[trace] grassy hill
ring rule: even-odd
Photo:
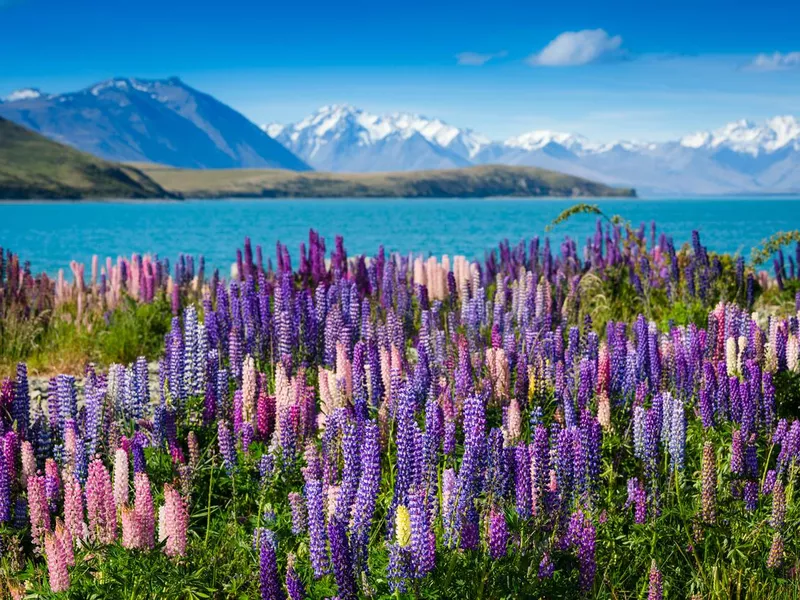
[[[169,193],[136,168],[102,160],[51,140],[0,117],[0,199],[33,199],[128,198],[170,197]]]
[[[165,189],[185,197],[206,198],[238,197],[290,198],[313,197],[482,197],[509,196],[524,197],[547,196],[579,197],[618,196],[635,196],[634,189],[614,188],[584,179],[533,167],[484,166],[456,169],[405,172],[354,174],[313,172],[297,172],[282,170],[221,169],[191,170],[152,165],[136,165],[139,169]]]

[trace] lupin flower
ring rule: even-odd
[[[179,492],[166,483],[164,489],[164,505],[159,508],[159,541],[165,541],[164,553],[172,557],[185,555],[187,539],[188,519],[188,512],[184,501]]]
[[[717,477],[714,448],[711,441],[706,441],[703,447],[701,475],[702,492],[701,501],[701,513],[703,521],[707,523],[714,523],[716,519],[716,491]]]
[[[288,499],[291,510],[292,524],[292,533],[295,535],[301,535],[307,530],[307,511],[302,494],[295,492],[289,492]]]
[[[117,507],[122,507],[128,505],[129,489],[129,461],[127,452],[123,448],[118,448],[115,453],[113,477],[113,491],[114,501]]]
[[[83,494],[80,484],[72,473],[65,472],[63,477],[64,491],[64,520],[65,526],[70,532],[73,539],[81,539],[84,535],[84,527],[85,529]]]
[[[100,459],[96,459],[90,464],[86,488],[86,497],[90,536],[99,543],[108,544],[113,542],[116,538],[116,521],[117,517],[110,475]]]
[[[420,578],[432,571],[435,566],[435,555],[436,539],[430,523],[430,510],[428,506],[428,499],[423,488],[419,487],[410,492],[409,503],[409,514],[411,530],[411,561],[415,577]]]
[[[312,566],[317,579],[329,572],[329,568],[323,499],[322,481],[318,479],[311,479],[306,481],[304,494],[308,511],[308,522],[310,543],[309,547]]]
[[[66,563],[69,568],[75,565],[74,542],[72,535],[66,527],[61,519],[57,519],[54,530],[54,534],[60,544],[63,551]]]
[[[768,569],[776,570],[782,565],[784,558],[784,544],[782,536],[780,532],[775,532],[773,538],[766,564]]]
[[[505,556],[507,552],[507,547],[510,536],[505,516],[501,510],[491,509],[489,516],[489,524],[487,542],[489,553],[492,559],[496,560]]]
[[[218,442],[220,454],[223,460],[223,463],[228,474],[232,475],[237,463],[236,451],[234,443],[233,435],[225,421],[220,420],[218,423]]]
[[[192,469],[196,469],[200,459],[200,449],[198,439],[196,434],[194,431],[190,431],[187,436],[187,444],[189,456],[189,464]]]
[[[595,551],[596,537],[596,531],[594,526],[580,509],[571,516],[567,535],[570,546],[575,546],[579,569],[579,587],[584,592],[588,592],[593,584],[596,571]]]
[[[785,521],[786,509],[786,500],[784,486],[779,478],[775,483],[772,489],[772,510],[770,524],[774,529],[779,530],[783,527]]]
[[[545,552],[541,560],[539,565],[538,576],[541,579],[548,579],[552,578],[555,571],[555,566],[552,560],[549,552]]]
[[[70,580],[67,565],[67,560],[65,552],[58,537],[51,533],[47,533],[44,539],[45,555],[46,553],[50,588],[52,592],[56,593],[69,590]]]
[[[265,530],[261,532],[259,556],[259,575],[261,596],[262,600],[284,600],[285,596],[281,587],[277,564],[276,552],[271,531]]]
[[[662,575],[658,568],[655,560],[652,560],[649,576],[648,596],[648,600],[662,600],[663,596],[663,588]]]
[[[45,536],[50,530],[51,524],[49,508],[46,495],[45,482],[44,476],[34,474],[28,478],[27,484],[28,490],[28,507],[30,519],[31,531],[31,536],[35,546],[39,552],[41,552]]]
[[[331,553],[331,561],[338,590],[338,597],[342,600],[353,600],[357,597],[354,570],[345,526],[338,518],[332,518],[328,525],[328,535]]]
[[[35,455],[31,442],[27,440],[23,440],[21,444],[21,454],[22,470],[20,474],[21,483],[23,487],[27,487],[27,479],[36,475],[37,468]]]
[[[295,570],[294,565],[295,558],[293,554],[289,554],[287,561],[286,577],[285,582],[288,594],[289,600],[306,600],[306,592],[305,587],[301,579]]]
[[[140,547],[147,549],[152,548],[154,544],[155,522],[154,506],[152,496],[149,479],[146,473],[136,473],[134,477],[134,511],[138,525],[139,531],[139,539]]]
[[[531,475],[530,456],[528,448],[525,444],[520,444],[516,447],[515,454],[515,468],[514,466],[516,507],[518,515],[524,519],[531,516],[532,499],[531,496]]]
[[[8,523],[11,519],[11,479],[4,452],[0,452],[0,523]],[[0,437],[0,446],[2,446],[2,440]]]

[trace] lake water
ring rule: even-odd
[[[210,265],[227,269],[235,258],[235,250],[247,235],[264,249],[265,256],[274,256],[276,240],[288,245],[296,266],[298,243],[307,240],[309,227],[320,231],[331,250],[337,233],[343,235],[348,254],[375,253],[380,244],[393,251],[440,254],[463,254],[476,258],[505,238],[514,242],[537,235],[545,236],[545,228],[560,212],[581,200],[567,199],[360,199],[266,200],[245,200],[162,202],[120,202],[0,203],[0,246],[14,251],[31,262],[34,271],[56,272],[74,259],[88,263],[94,253],[104,257],[149,252],[173,259],[180,253],[203,254]],[[660,230],[672,236],[678,245],[690,239],[692,229],[700,230],[701,240],[713,250],[750,254],[751,248],[774,232],[800,228],[800,198],[705,198],[699,199],[588,199],[609,215],[618,214],[636,224],[655,220]],[[553,241],[561,241],[566,234],[582,241],[594,231],[595,217],[578,216],[548,233]]]

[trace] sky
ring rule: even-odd
[[[597,141],[628,139],[662,141],[743,118],[760,121],[776,115],[800,114],[800,1],[778,0],[769,3],[673,0],[668,2],[571,1],[567,2],[442,0],[316,2],[303,0],[202,2],[181,0],[133,0],[129,2],[70,0],[0,0],[0,98],[21,87],[35,87],[49,93],[73,91],[114,76],[157,78],[174,76],[230,105],[258,124],[297,121],[325,104],[346,103],[377,113],[405,111],[436,117],[499,140],[539,128],[579,133]]]

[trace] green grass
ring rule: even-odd
[[[163,350],[164,336],[169,330],[172,316],[169,304],[166,299],[160,298],[150,304],[139,304],[126,297],[118,308],[105,314],[91,315],[85,322],[78,323],[74,304],[59,308],[48,321],[42,315],[33,320],[15,318],[0,322],[0,377],[11,375],[17,362],[26,361],[33,374],[47,375],[61,372],[79,374],[90,361],[104,366],[113,363],[130,363],[141,355],[151,360],[159,357]]]
[[[481,197],[504,196],[530,197],[537,196],[635,196],[633,189],[615,188],[584,179],[533,167],[485,166],[456,169],[386,173],[352,174],[246,169],[213,169],[199,170],[181,169],[150,165],[136,165],[147,175],[164,188],[186,197],[393,197]]]

